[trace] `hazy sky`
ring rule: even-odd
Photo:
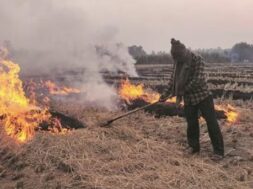
[[[54,40],[62,35],[63,41],[70,40],[78,42],[76,43],[89,41],[89,39],[100,41],[106,40],[123,42],[127,45],[142,45],[146,51],[156,50],[169,51],[170,45],[170,39],[173,37],[182,41],[189,47],[194,48],[214,48],[219,47],[228,48],[238,42],[245,41],[253,44],[253,0],[0,0],[0,24],[1,28],[0,39],[6,39],[11,40],[15,46],[29,42],[33,44],[36,39],[30,38],[36,35],[37,30],[42,31],[40,27],[44,27],[46,31],[38,35],[49,36]],[[42,37],[41,44],[45,41]],[[72,33],[66,38],[66,34]]]
[[[246,41],[253,44],[253,0],[88,0],[90,1],[83,0],[83,6],[91,19],[99,25],[110,27],[115,30],[116,38],[128,45],[135,44],[142,45],[147,50],[163,50],[168,51],[170,38],[174,37],[179,39],[186,43],[188,47],[197,48],[214,48],[219,46],[224,48],[231,47],[235,42]]]

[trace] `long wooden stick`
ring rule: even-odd
[[[144,106],[128,112],[116,117],[101,124],[100,127],[109,127],[110,124],[115,121],[122,118],[127,116],[136,112],[147,108],[154,105],[159,103],[159,101],[157,101],[157,102],[149,104]]]

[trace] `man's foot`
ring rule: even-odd
[[[223,160],[224,156],[224,155],[217,154],[213,154],[210,159],[216,162],[218,162],[222,160]]]

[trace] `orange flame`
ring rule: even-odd
[[[229,104],[225,105],[227,106],[221,105],[215,105],[215,109],[217,110],[221,110],[225,112],[225,114],[227,117],[227,121],[231,123],[235,123],[238,120],[239,114],[236,110],[236,108]]]
[[[64,86],[63,87],[57,86],[57,84],[52,81],[49,80],[45,82],[45,85],[49,91],[50,94],[57,95],[67,95],[72,94],[76,93],[74,94],[80,93],[80,90],[75,88],[72,88]]]
[[[170,98],[165,102],[172,103],[176,103],[176,95],[175,97]],[[181,102],[181,105],[183,105],[183,102]]]
[[[144,90],[144,86],[143,84],[135,85],[131,84],[129,80],[128,79],[123,81],[122,80],[119,90],[118,94],[119,92],[120,97],[128,103],[136,99],[142,99],[147,102],[150,103],[152,103],[158,101],[160,97],[160,94],[155,92],[146,91]]]
[[[20,66],[9,60],[5,60],[0,57],[0,114],[3,125],[4,130],[7,135],[15,139],[19,142],[25,142],[33,138],[35,134],[35,128],[41,123],[50,119],[51,115],[47,109],[48,108],[42,108],[37,106],[34,101],[27,98],[23,89],[23,84],[19,77]]]
[[[118,92],[121,98],[130,104],[132,100],[141,99],[149,103],[153,103],[158,101],[160,97],[160,94],[156,92],[150,91],[148,91],[144,89],[144,85],[142,84],[135,85],[130,83],[129,79],[122,81]],[[223,106],[225,105],[215,105],[215,109],[218,110],[224,111],[226,116],[227,116],[227,121],[231,123],[235,123],[238,120],[239,114],[233,106],[228,104],[229,105]],[[176,97],[171,97],[173,98],[170,98],[165,102],[170,103],[176,103]],[[179,103],[183,106],[184,104],[183,102]]]
[[[144,89],[144,85],[142,84],[135,85],[130,83],[131,82],[127,79],[122,81],[118,92],[121,98],[130,104],[132,100],[141,99],[149,103],[153,103],[158,101],[159,100],[161,95],[158,93],[150,90],[146,90]],[[171,103],[175,103],[176,101],[176,97],[171,97],[173,98],[169,98],[166,102]]]

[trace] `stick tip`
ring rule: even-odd
[[[99,125],[101,127],[110,127],[110,124],[113,122],[111,121],[102,121],[104,122],[100,122]]]

